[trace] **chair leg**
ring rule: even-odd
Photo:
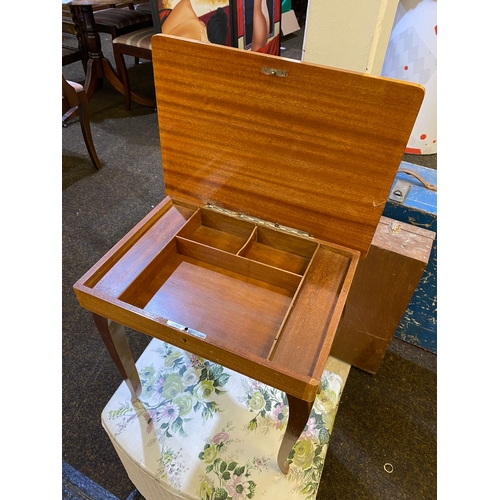
[[[131,109],[131,93],[129,81],[128,72],[123,55],[119,49],[118,44],[113,44],[113,49],[115,62],[119,76],[121,80],[124,87],[125,105],[125,110],[128,111]]]
[[[96,169],[101,169],[101,164],[95,149],[93,141],[90,127],[90,123],[88,107],[88,100],[85,91],[78,92],[80,102],[78,107],[79,115],[79,119],[84,140],[92,162]]]

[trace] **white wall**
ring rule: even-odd
[[[328,66],[377,75],[381,72],[399,0],[309,0],[303,47],[303,60]]]

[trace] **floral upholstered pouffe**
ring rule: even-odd
[[[325,371],[321,381],[322,390],[317,396],[306,427],[288,458],[291,467],[288,475],[283,475],[277,464],[277,455],[288,418],[288,406],[283,392],[153,338],[138,361],[137,366],[143,387],[140,399],[133,404],[127,386],[123,382],[102,412],[102,423],[124,465],[131,480],[147,500],[184,498],[205,500],[292,499],[312,500],[316,496],[343,383],[339,375]]]

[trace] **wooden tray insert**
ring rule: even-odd
[[[118,299],[159,318],[167,324],[181,325],[220,345],[241,346],[259,357],[268,358],[275,354],[279,338],[285,324],[290,330],[289,319],[297,297],[301,296],[301,287],[306,291],[325,278],[317,273],[312,285],[308,284],[307,272],[316,254],[338,255],[339,250],[324,247],[317,242],[280,231],[267,228],[214,211],[202,208],[197,210],[168,242],[154,255],[150,255],[149,262],[120,295]],[[341,283],[350,260],[341,254],[340,258],[346,268],[339,274]],[[150,230],[159,239],[153,226]],[[329,293],[339,294],[337,288]]]
[[[169,199],[160,205],[127,235],[83,278],[85,293],[101,304],[105,303],[133,313],[128,324],[132,328],[140,326],[143,317],[167,328],[180,330],[226,350],[244,352],[283,367],[292,366],[304,374],[312,376],[323,345],[329,340],[330,330],[340,316],[338,301],[349,286],[347,277],[357,253],[345,248],[269,227],[250,219],[246,220],[220,212]]]

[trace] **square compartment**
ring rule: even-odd
[[[211,247],[235,254],[243,247],[252,233],[254,228],[253,224],[210,210],[200,209],[179,233],[179,236],[186,238]]]
[[[256,227],[251,237],[245,246],[238,254],[242,256],[281,269],[300,275],[305,273],[312,257],[318,246],[315,242],[274,230],[261,227]]]

